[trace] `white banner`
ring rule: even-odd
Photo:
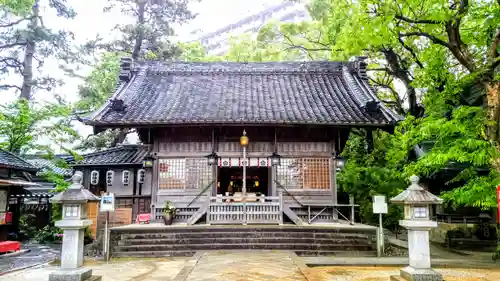
[[[219,158],[219,167],[242,167],[245,165],[248,167],[269,167],[271,166],[271,162],[269,158],[260,158],[256,157],[246,158],[246,164],[245,161],[242,157],[240,158]]]

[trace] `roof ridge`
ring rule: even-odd
[[[235,74],[239,73],[246,74],[277,73],[332,73],[340,71],[345,64],[344,62],[334,61],[325,61],[301,61],[265,62],[180,62],[148,61],[138,62],[134,71],[136,73],[141,70],[145,71],[148,74],[186,73],[208,73],[212,74],[225,73],[223,74],[231,73]]]
[[[125,145],[121,145],[103,150],[81,155],[83,157],[93,156],[95,155],[112,152],[121,150],[125,150],[133,148],[147,148],[148,146],[149,145],[131,144],[127,144]]]

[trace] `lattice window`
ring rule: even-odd
[[[205,158],[191,158],[187,159],[179,158],[173,158],[169,159],[159,159],[159,189],[197,189],[206,187],[212,180],[212,168],[208,166]]]
[[[185,159],[181,158],[172,158],[170,159],[159,159],[159,189],[185,189]]]
[[[186,189],[195,189],[204,188],[211,183],[212,179],[212,168],[208,165],[206,159],[196,158],[191,159],[186,159],[186,176],[187,174],[186,183]]]
[[[131,208],[134,206],[132,201],[134,200],[126,198],[128,199],[116,199],[116,208]]]
[[[302,158],[303,163],[304,187],[306,189],[330,189],[330,159],[326,158]]]
[[[277,169],[277,181],[288,189],[330,189],[330,158],[285,158]]]

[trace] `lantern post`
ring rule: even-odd
[[[247,149],[249,143],[249,139],[246,135],[246,131],[244,130],[243,129],[243,133],[240,139],[240,145],[242,146],[243,150],[243,176],[242,187],[243,201],[244,221],[243,223],[245,224],[247,223],[246,208],[246,170],[247,162],[246,147]]]
[[[442,275],[431,268],[429,237],[429,231],[438,226],[436,221],[432,221],[430,217],[430,206],[442,204],[443,200],[423,188],[419,183],[419,177],[414,175],[410,177],[411,185],[404,191],[390,200],[392,203],[399,204],[404,206],[404,219],[399,221],[399,224],[408,230],[408,240],[409,266],[401,269],[400,274],[404,279],[409,280],[422,281],[426,280],[433,281],[443,281]]]
[[[61,256],[61,268],[50,274],[49,281],[94,281],[101,280],[101,276],[92,276],[92,270],[83,267],[84,232],[85,228],[92,224],[92,220],[88,220],[88,202],[99,201],[99,198],[83,187],[82,183],[83,175],[82,171],[76,171],[72,178],[72,183],[67,190],[57,194],[50,199],[51,203],[62,203],[62,220],[56,221],[55,225],[63,230],[63,236]]]

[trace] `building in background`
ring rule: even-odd
[[[194,42],[200,42],[202,46],[206,49],[209,54],[216,55],[221,55],[228,51],[230,38],[234,36],[237,36],[248,33],[257,33],[262,26],[272,20],[277,20],[283,22],[298,22],[309,19],[309,15],[304,3],[300,3],[288,1],[268,3],[260,6],[261,10],[259,12],[254,10],[250,11],[238,21],[224,26],[208,33],[200,30],[197,32],[192,32],[189,41]]]

